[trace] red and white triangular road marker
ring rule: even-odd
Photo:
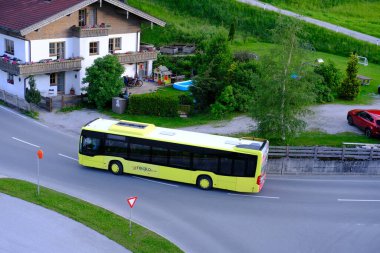
[[[134,205],[137,199],[136,195],[135,197],[131,197],[127,199],[127,201],[130,207],[133,208]]]

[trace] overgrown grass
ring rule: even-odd
[[[59,112],[66,113],[82,109],[86,107],[87,106],[83,103],[80,104],[71,106],[67,106],[57,111]]]
[[[380,23],[379,19],[380,5],[380,1],[376,0],[353,0],[327,1],[329,0],[322,1],[318,0],[314,1],[296,0],[263,0],[263,2],[270,3],[284,9],[290,10],[300,14],[322,20],[360,32],[371,35],[376,37],[380,37]]]
[[[344,142],[359,143],[371,143],[378,144],[380,143],[380,139],[372,138],[368,138],[362,134],[358,134],[346,132],[347,133],[330,134],[322,132],[305,132],[296,137],[288,142],[290,146],[334,146],[341,147]],[[273,144],[271,145],[276,145],[275,141]]]
[[[95,230],[121,245],[133,252],[182,252],[179,248],[164,238],[149,230],[137,224],[133,223],[133,233],[129,237],[129,220],[115,214],[109,211],[89,203],[67,195],[42,187],[41,187],[39,196],[36,195],[36,185],[24,181],[13,179],[0,179],[0,191],[4,193],[44,207],[52,210],[79,222]]]
[[[37,111],[27,111],[21,110],[21,113],[31,118],[36,119],[38,120],[39,118],[39,112]]]

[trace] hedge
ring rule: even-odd
[[[146,94],[134,94],[129,97],[128,108],[128,113],[138,115],[151,115],[167,117],[178,117],[179,103],[179,98],[175,96],[165,95],[162,93],[150,93]]]

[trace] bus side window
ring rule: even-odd
[[[219,174],[229,176],[233,175],[232,174],[232,168],[233,160],[231,158],[221,157],[220,160],[220,169]]]
[[[243,177],[245,176],[245,172],[247,165],[247,160],[244,158],[240,157],[236,157],[234,158],[233,169],[233,174],[234,176]]]
[[[196,170],[201,170],[208,171],[216,173],[218,168],[218,157],[215,155],[200,154],[194,153],[193,158],[193,169]]]
[[[169,162],[169,166],[176,167],[178,167],[186,169],[190,169],[191,161],[191,154],[190,152],[178,150],[170,149]]]
[[[257,156],[250,156],[248,159],[248,164],[246,172],[247,173],[246,176],[249,177],[255,177],[257,164]]]

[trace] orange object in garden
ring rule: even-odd
[[[44,154],[42,150],[40,148],[37,152],[37,155],[39,159],[42,159]]]
[[[165,82],[167,79],[168,81],[168,76],[166,74],[164,77]]]

